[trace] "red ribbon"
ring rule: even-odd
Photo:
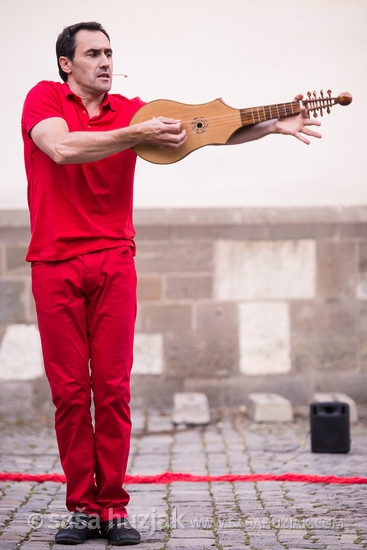
[[[187,473],[163,472],[164,473],[153,475],[125,475],[125,484],[139,484],[143,483],[156,484],[163,484],[175,482],[240,482],[263,481],[284,481],[314,483],[341,484],[367,484],[367,478],[355,477],[344,477],[311,475],[287,473],[274,475],[272,474],[251,474],[247,475],[229,474],[216,476],[204,475],[194,475]],[[48,482],[66,483],[66,479],[64,475],[55,473],[51,474],[37,474],[37,475],[17,473],[0,473],[0,481],[13,481]]]

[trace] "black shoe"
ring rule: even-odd
[[[101,522],[101,530],[102,536],[106,536],[111,544],[118,546],[131,545],[137,544],[141,541],[140,533],[135,529],[131,526],[127,518],[116,518],[109,521]]]
[[[99,532],[100,523],[99,518],[85,513],[75,512],[69,519],[64,527],[58,531],[58,532],[55,536],[56,543],[73,545],[82,543],[89,538],[95,538],[100,536],[100,530]]]

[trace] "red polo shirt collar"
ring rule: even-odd
[[[108,107],[113,111],[116,111],[117,107],[115,98],[111,95],[106,92],[102,103],[101,108]],[[75,98],[82,103],[82,101],[80,97],[72,91],[66,82],[64,82],[61,87],[67,97],[73,97]]]

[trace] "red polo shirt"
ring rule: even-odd
[[[32,235],[26,259],[27,261],[38,260],[54,261],[61,260],[92,251],[119,246],[129,240],[132,244],[135,233],[132,220],[133,198],[133,183],[136,159],[136,154],[130,149],[92,163],[59,165],[37,147],[29,136],[30,132],[37,123],[47,118],[58,117],[64,118],[70,131],[108,131],[128,126],[133,115],[144,103],[138,97],[130,100],[120,95],[106,93],[99,115],[90,119],[81,99],[72,92],[66,83],[43,81],[32,88],[25,100],[22,117],[22,134],[24,142],[25,165],[28,183],[28,198]]]

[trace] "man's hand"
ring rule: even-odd
[[[309,126],[319,126],[322,124],[317,120],[313,120],[309,118],[306,108],[302,107],[299,115],[280,119],[275,122],[274,133],[279,133],[287,135],[292,135],[301,141],[306,144],[310,144],[310,140],[302,134],[317,138],[322,138],[321,134],[310,129]],[[302,100],[303,96],[302,94],[295,95],[295,100]]]
[[[187,140],[186,130],[182,129],[181,121],[165,117],[160,116],[140,124],[143,129],[143,135],[141,141],[142,142],[157,146],[162,148],[173,149],[179,148]]]

